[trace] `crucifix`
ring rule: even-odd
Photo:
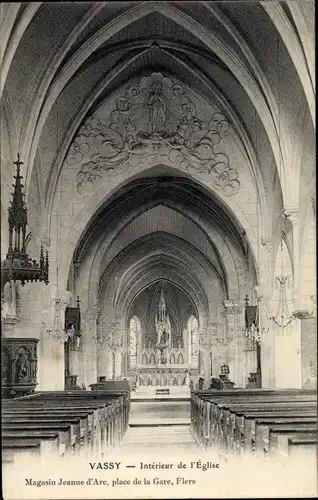
[[[20,160],[20,155],[18,152],[17,157],[17,161],[13,162],[17,167],[19,169],[21,168],[19,167],[25,163],[21,161]]]

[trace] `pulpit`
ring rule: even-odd
[[[34,338],[2,338],[2,380],[1,384],[3,397],[17,397],[33,393],[37,384],[37,344],[39,340]]]

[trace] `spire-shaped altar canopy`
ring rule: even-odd
[[[158,311],[155,319],[155,323],[157,335],[157,341],[159,344],[164,343],[171,343],[171,326],[169,316],[166,311],[166,305],[164,297],[163,289],[161,289]]]
[[[158,313],[158,317],[159,321],[162,321],[166,319],[166,305],[164,297],[163,289],[161,289],[160,299],[159,304]]]

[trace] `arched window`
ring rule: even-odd
[[[141,324],[139,319],[137,316],[133,316],[130,321],[129,336],[129,348],[130,358],[129,360],[130,368],[135,368],[137,363],[137,345],[139,341],[140,343],[141,333]]]
[[[191,315],[188,320],[187,325],[189,344],[189,359],[191,364],[193,364],[197,365],[198,361],[199,346],[198,323],[198,321],[194,315]]]

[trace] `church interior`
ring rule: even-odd
[[[1,281],[3,449],[10,463],[16,452],[41,453],[43,442],[57,443],[58,453],[73,453],[77,447],[111,447],[123,441],[128,449],[140,446],[139,438],[147,421],[162,427],[160,434],[153,427],[153,440],[235,452],[264,450],[263,434],[254,439],[243,425],[243,442],[230,427],[222,430],[222,403],[231,405],[235,423],[236,408],[252,409],[285,427],[283,453],[316,449],[316,254],[314,2],[310,1],[131,2],[8,2],[1,5]],[[101,413],[104,424],[69,441],[56,425],[64,425],[79,412],[90,410]],[[279,430],[271,431],[269,420],[267,452]],[[52,439],[53,420],[58,438]]]

